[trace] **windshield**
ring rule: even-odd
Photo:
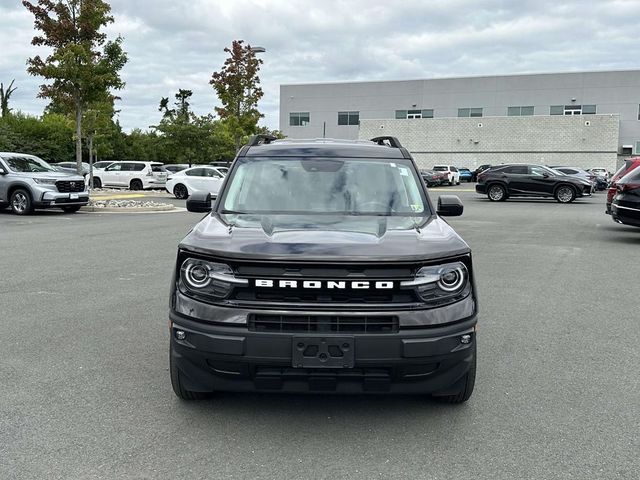
[[[230,183],[226,189],[222,203],[222,213],[259,214],[334,214],[357,215],[423,215],[428,212],[421,188],[411,162],[407,160],[388,161],[359,159],[340,160],[336,159],[248,159],[244,158],[233,171]]]
[[[22,173],[35,172],[49,172],[56,171],[54,168],[44,161],[36,157],[18,156],[8,156],[3,158],[11,170]]]

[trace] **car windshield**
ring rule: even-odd
[[[34,172],[49,172],[56,171],[55,168],[39,158],[24,156],[8,156],[3,158],[11,170],[22,173]]]
[[[250,159],[244,158],[233,171],[230,183],[224,195],[221,213],[259,214],[328,214],[392,216],[397,215],[424,215],[428,210],[419,181],[410,160],[383,160],[351,159],[347,160],[331,159]]]

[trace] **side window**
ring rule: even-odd
[[[122,164],[118,163],[111,165],[104,170],[109,171],[121,171],[122,169]]]
[[[145,170],[146,166],[145,164],[139,163],[131,163],[130,166],[130,170],[133,171],[141,171]]]
[[[514,174],[528,174],[528,167],[525,165],[513,165],[515,166],[510,166],[503,169],[503,173]]]
[[[561,169],[557,169],[559,170],[563,173],[570,175],[573,175],[578,173],[578,171],[573,169],[565,168]]]
[[[194,168],[184,173],[188,176],[195,176],[193,177],[200,176],[204,176],[204,173],[202,168]]]
[[[549,172],[546,170],[540,167],[534,166],[535,167],[531,167],[531,174],[534,176],[539,176],[541,177],[545,175],[549,175]]]

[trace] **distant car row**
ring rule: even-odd
[[[185,173],[191,177],[210,177],[223,178],[229,168],[223,167],[203,166],[190,168],[186,165],[164,165],[158,162],[124,161],[104,161],[94,163],[93,176],[93,188],[112,187],[122,187],[134,190],[140,190],[158,188],[165,188],[169,179],[174,175],[181,175]],[[52,166],[58,171],[68,173],[75,173],[75,162],[62,162]],[[179,198],[186,198],[191,192],[200,188],[188,186],[186,196],[181,187],[177,187],[181,196],[175,195]],[[83,163],[82,172],[87,182],[90,168],[88,164]],[[195,181],[196,184],[203,183]]]
[[[428,187],[444,185],[460,185],[461,181],[471,182],[473,174],[468,168],[458,167],[447,165],[436,165],[430,170],[421,170],[420,172],[423,179]]]

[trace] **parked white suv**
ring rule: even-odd
[[[103,170],[94,171],[94,188],[109,187],[126,187],[132,190],[139,190],[153,188],[164,188],[167,180],[167,174],[161,163],[151,162],[129,161],[118,161],[112,163]]]
[[[447,181],[449,185],[454,185],[452,184],[460,185],[460,174],[458,170],[455,166],[447,165],[435,165],[432,170],[440,172],[446,173],[447,177]]]

